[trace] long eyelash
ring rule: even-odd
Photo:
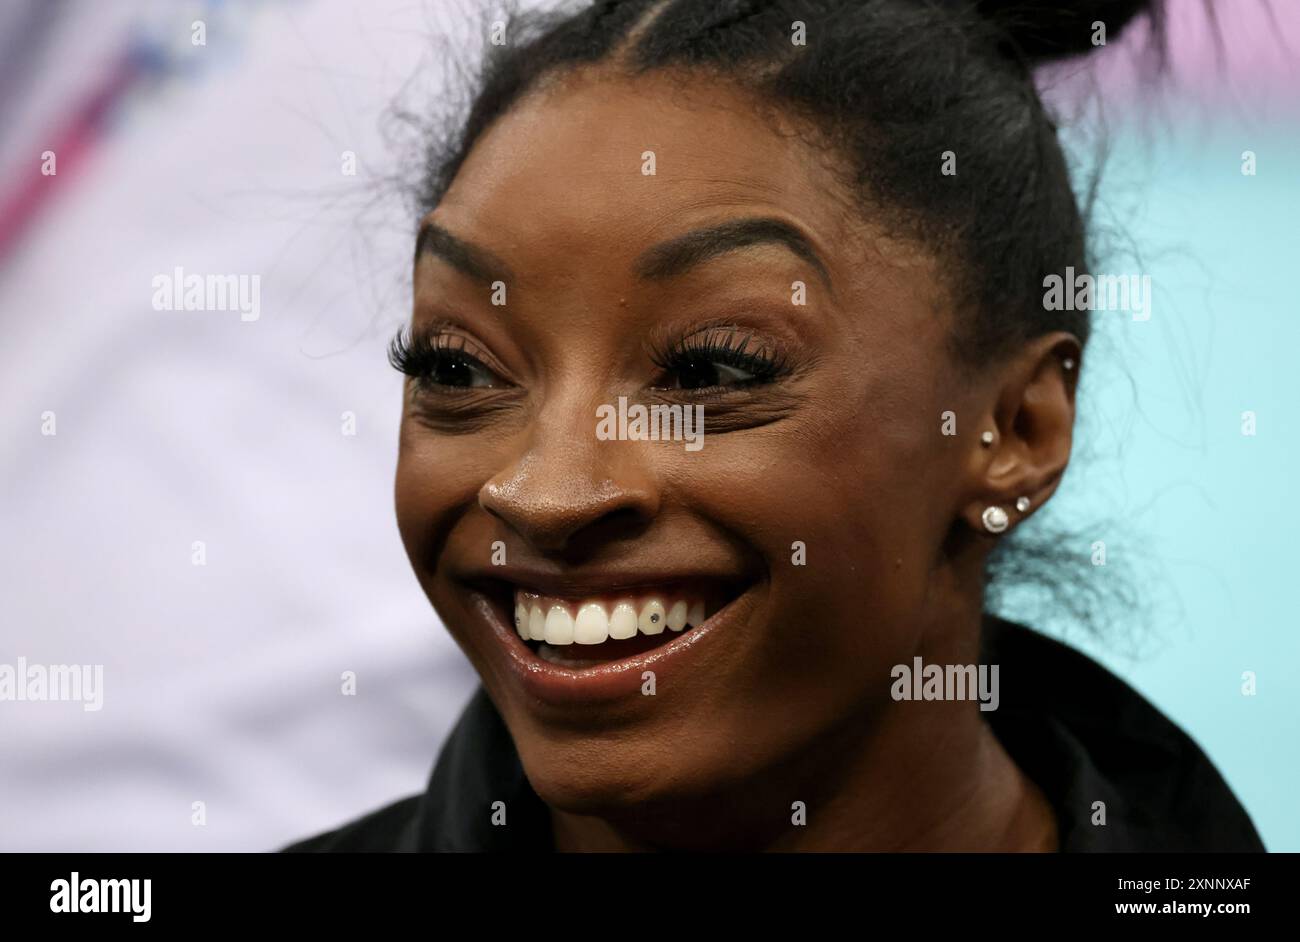
[[[789,372],[787,358],[783,353],[762,348],[752,351],[747,349],[753,336],[753,332],[742,332],[734,328],[711,328],[704,331],[652,349],[651,358],[657,367],[666,372],[681,369],[703,360],[716,361],[753,374],[752,384],[771,382]]]
[[[466,343],[465,338],[430,329],[416,329],[404,328],[390,342],[388,349],[388,361],[396,370],[410,377],[427,378],[448,356],[480,365],[478,358],[465,351]]]

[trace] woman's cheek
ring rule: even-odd
[[[468,438],[450,438],[419,429],[403,428],[395,479],[394,495],[398,528],[408,555],[418,575],[422,576],[437,563],[432,557],[433,548],[443,544],[448,533],[465,510],[476,506],[478,493],[492,472],[484,461],[485,453]]]

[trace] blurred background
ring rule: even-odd
[[[0,702],[0,851],[268,850],[424,789],[436,752],[477,680],[411,576],[396,530],[391,499],[401,382],[385,361],[384,344],[408,314],[413,217],[402,196],[419,136],[399,115],[435,116],[460,83],[447,81],[481,43],[476,0],[193,2],[0,0],[0,436],[0,664],[103,664],[103,709],[72,702]],[[1152,61],[1140,29],[1087,60],[1040,76],[1045,95],[1074,120],[1063,130],[1086,171],[1102,121],[1110,144],[1098,212],[1104,270],[1151,274],[1151,319],[1100,313],[1082,384],[1078,456],[1052,510],[1066,525],[1101,520],[1087,538],[1107,543],[1107,563],[1078,577],[1136,583],[1147,604],[1099,639],[1035,614],[1032,623],[1081,647],[1134,684],[1202,744],[1247,807],[1270,850],[1300,851],[1300,617],[1292,597],[1299,512],[1286,485],[1300,467],[1296,216],[1300,210],[1300,5],[1170,3],[1170,70],[1155,92],[1143,83]],[[154,277],[175,271],[259,275],[258,314],[155,309]],[[1242,695],[1244,672],[1256,675],[1255,695]],[[1012,594],[1007,615],[1034,607]]]

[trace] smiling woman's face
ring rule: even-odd
[[[969,442],[978,435],[979,400],[949,360],[950,319],[937,262],[886,241],[855,213],[814,150],[723,85],[684,98],[680,83],[577,75],[525,99],[481,137],[435,212],[416,269],[413,331],[436,346],[430,375],[407,386],[397,481],[398,522],[415,571],[437,611],[475,666],[512,734],[533,787],[555,808],[607,817],[759,782],[777,782],[793,767],[812,772],[849,729],[862,734],[892,709],[889,668],[927,650],[968,651],[974,637],[936,637],[970,620],[966,580],[944,555],[945,536],[974,499]],[[617,407],[621,396],[630,404],[703,405],[704,447],[691,451],[683,441],[606,440],[597,436],[600,406]],[[945,409],[969,419],[957,438],[940,434]],[[578,615],[578,637],[617,636],[601,644],[566,644]],[[622,640],[631,615],[619,605],[655,633]],[[550,632],[552,644],[519,637],[516,615],[525,634]]]

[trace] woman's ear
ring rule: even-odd
[[[1063,331],[1037,337],[996,369],[989,382],[989,408],[981,420],[970,460],[972,491],[977,495],[962,508],[962,516],[976,532],[997,533],[1014,526],[1043,505],[1056,490],[1071,455],[1076,390],[1080,364],[1081,345],[1076,337]]]

